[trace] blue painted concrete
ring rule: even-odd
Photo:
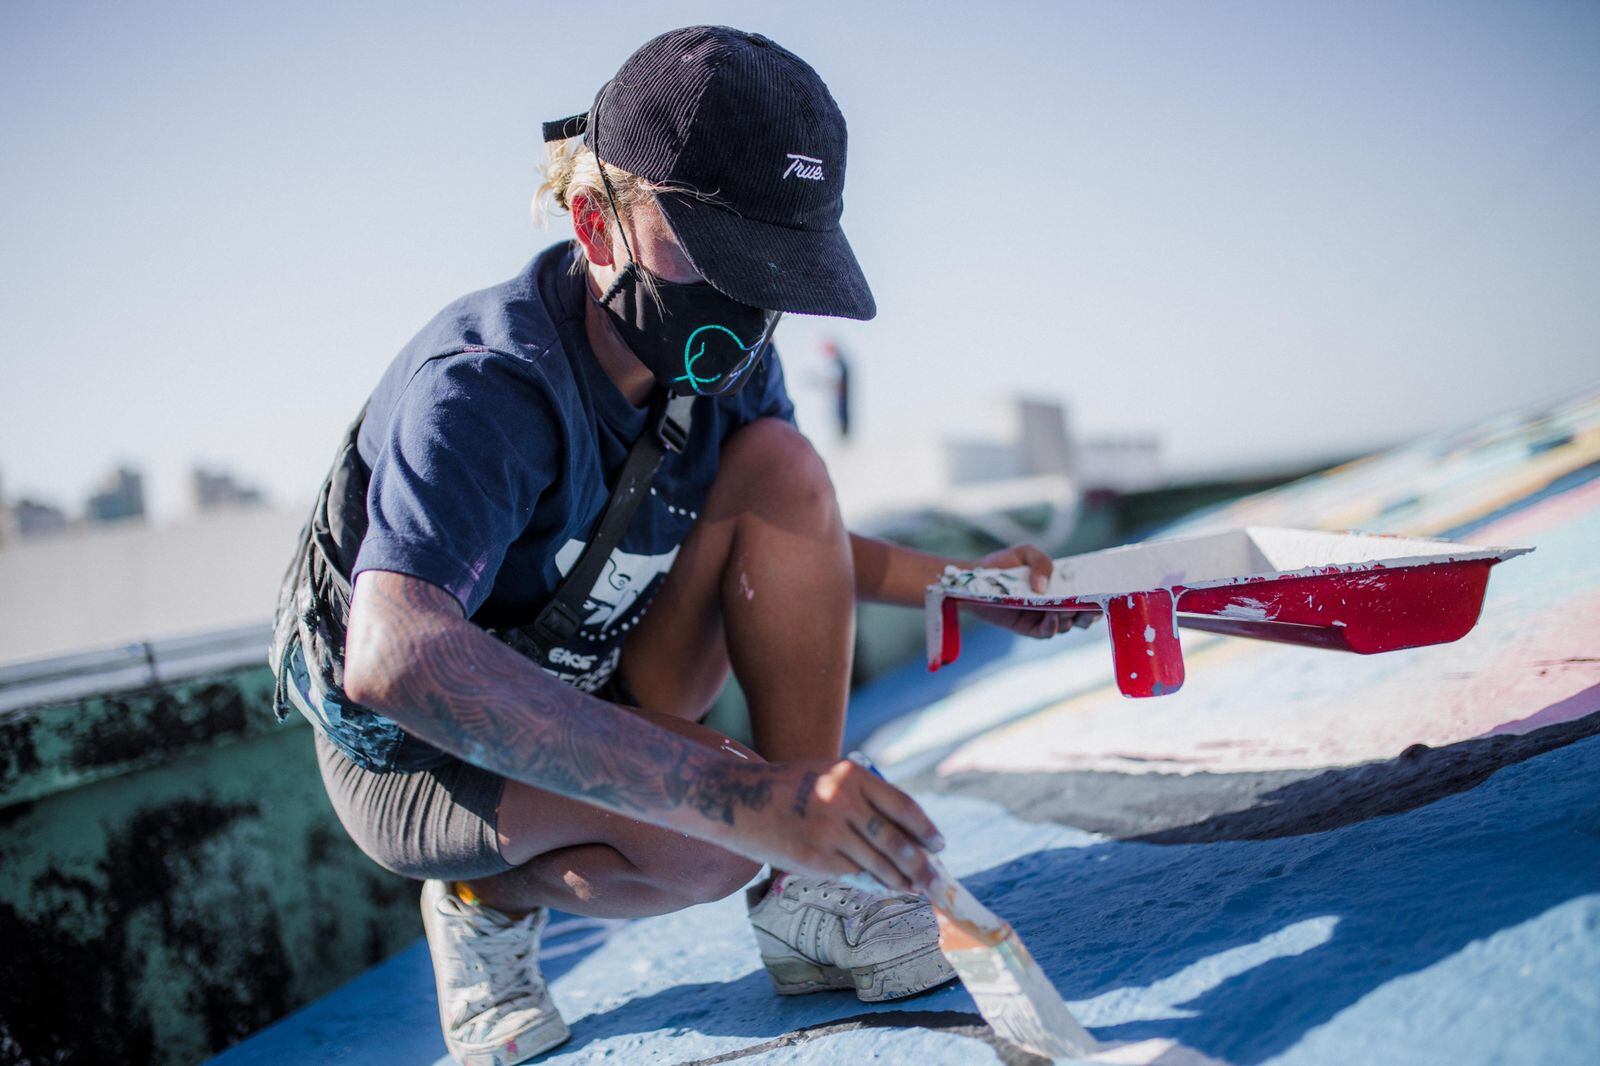
[[[1600,737],[1501,770],[1479,788],[1406,813],[1303,837],[1171,847],[1109,842],[1074,829],[1022,822],[984,801],[928,797],[928,807],[951,841],[953,866],[992,907],[1010,917],[1083,1021],[1103,1040],[1169,1036],[1208,1054],[1239,1063],[1569,1062],[1600,1045],[1600,915]],[[673,915],[629,923],[597,949],[549,963],[555,997],[573,1028],[573,1041],[543,1061],[684,1062],[759,1045],[789,1032],[871,1012],[975,1010],[959,986],[871,1009],[846,993],[782,999],[771,994],[736,898]],[[420,944],[213,1061],[223,1066],[290,1061],[402,1064],[439,1062],[442,1052],[425,947]],[[887,1061],[995,1062],[995,1051],[976,1039],[951,1033],[879,1028],[819,1035],[739,1062],[836,1062],[880,1055]]]
[[[1121,841],[1010,813],[997,799],[1042,820],[1042,807],[1012,803],[1026,778],[1017,759],[984,765],[994,784],[984,795],[918,794],[950,842],[949,864],[991,908],[1011,919],[1085,1024],[1102,1040],[1169,1038],[1209,1056],[1242,1064],[1559,1063],[1600,1061],[1600,741],[1569,728],[1554,749],[1453,786],[1465,789],[1402,811],[1360,791],[1372,778],[1314,753],[1283,767],[1331,773],[1253,794],[1259,809],[1305,810],[1292,835],[1252,840],[1171,801],[1183,774],[1111,773],[1044,785],[1051,800],[1074,788],[1090,802],[1135,783],[1165,812],[1202,825],[1168,845]],[[1207,715],[1232,730],[1265,723],[1257,740],[1283,745],[1306,716],[1293,700],[1321,693],[1339,702],[1329,722],[1351,734],[1418,713],[1419,693],[1444,693],[1423,717],[1461,727],[1405,766],[1470,767],[1475,740],[1515,723],[1561,728],[1596,710],[1592,671],[1596,451],[1600,449],[1600,396],[1546,417],[1508,416],[1469,432],[1430,439],[1212,513],[1209,520],[1307,525],[1377,521],[1399,528],[1537,532],[1539,552],[1495,580],[1472,662],[1451,659],[1466,644],[1363,660],[1195,643],[1214,689],[1208,703],[1180,693],[1155,707],[1096,701],[1105,684],[1104,635],[1098,628],[1047,645],[975,631],[956,666],[929,676],[919,664],[893,674],[855,699],[847,732],[852,744],[922,731],[885,770],[910,782],[954,742],[977,746],[998,735],[1028,758],[1048,744],[1081,749],[1094,716],[1126,726],[1106,751],[1137,764],[1146,748],[1182,748],[1184,726]],[[995,1063],[999,1057],[966,992],[954,985],[905,1002],[867,1007],[845,992],[782,999],[772,994],[737,897],[672,915],[606,927],[567,925],[547,940],[546,972],[574,1039],[544,1062],[690,1063],[723,1055],[742,1063]],[[406,952],[213,1061],[229,1066],[290,1061],[422,1065],[444,1061],[426,947],[420,940]],[[1384,767],[1416,738],[1385,734],[1361,750]],[[1417,689],[1376,683],[1431,654]],[[1528,628],[1541,617],[1561,622],[1552,632]]]

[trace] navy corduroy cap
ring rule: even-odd
[[[710,284],[731,298],[768,310],[869,320],[877,310],[862,270],[841,229],[847,137],[844,117],[821,79],[806,62],[762,35],[719,26],[694,26],[664,33],[643,45],[599,91],[589,114],[545,124],[546,140],[583,134],[600,160],[650,181],[686,190],[661,194],[658,205],[689,259]]]

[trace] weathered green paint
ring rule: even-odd
[[[41,798],[60,790],[152,766],[228,741],[274,733],[282,728],[269,710],[273,683],[265,664],[136,690],[39,705],[0,715],[0,806]]]
[[[0,969],[0,1060],[27,1062],[196,1062],[251,1033],[407,945],[420,935],[416,883],[386,872],[356,850],[335,818],[318,774],[310,730],[301,723],[277,725],[262,694],[263,669],[187,682],[161,690],[40,709],[26,733],[38,765],[16,759],[18,780],[37,798],[0,807],[0,939],[7,961]],[[68,722],[75,707],[88,724]]]

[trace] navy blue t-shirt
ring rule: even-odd
[[[492,629],[529,624],[574,563],[593,530],[633,442],[648,427],[649,411],[632,406],[598,364],[584,332],[585,279],[571,272],[571,241],[541,252],[515,279],[461,298],[442,310],[397,356],[372,394],[357,445],[372,474],[367,498],[369,527],[350,576],[373,569],[409,574],[450,591],[475,623]],[[587,692],[600,688],[615,670],[623,638],[638,624],[701,510],[717,473],[720,448],[730,432],[762,416],[795,421],[777,353],[771,349],[747,384],[732,397],[696,399],[689,441],[681,454],[667,453],[651,489],[586,602],[584,623],[569,642],[548,652],[544,669]]]

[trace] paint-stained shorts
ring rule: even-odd
[[[369,858],[389,871],[414,879],[471,880],[505,872],[513,867],[500,853],[496,812],[507,779],[485,769],[454,757],[439,767],[409,772],[374,773],[353,762],[314,725],[316,754],[325,787],[339,820],[351,838]],[[637,707],[638,701],[618,674],[593,695],[614,703]]]

